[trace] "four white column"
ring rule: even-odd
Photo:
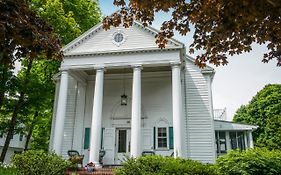
[[[92,118],[90,138],[90,147],[89,158],[89,162],[93,162],[94,164],[99,165],[99,154],[101,142],[101,135],[102,125],[101,127],[102,121],[102,114],[103,94],[103,90],[104,74],[104,70],[103,68],[99,68],[97,69],[96,70],[95,87],[94,94],[93,107]]]
[[[182,140],[183,140],[182,121],[182,98],[181,81],[181,77],[180,73],[181,71],[180,67],[181,67],[179,63],[174,63],[176,64],[172,64],[172,100],[173,120],[174,140],[174,157],[183,157]]]
[[[131,129],[131,156],[133,157],[137,157],[141,155],[141,66],[134,66],[133,69],[133,77],[132,96],[132,110]]]
[[[64,125],[66,109],[67,99],[68,80],[68,72],[65,70],[64,69],[61,73],[60,84],[58,100],[57,106],[56,117],[54,136],[53,145],[53,149],[56,154],[61,155],[61,151],[62,145]]]
[[[102,117],[103,90],[104,78],[104,68],[100,68],[96,69],[95,88],[94,93],[93,108],[91,128],[90,149],[89,157],[89,161],[99,165],[99,152],[101,143]],[[131,132],[131,157],[139,157],[141,154],[141,66],[133,66],[133,75],[132,98],[132,109]],[[182,157],[182,144],[181,140],[182,136],[181,126],[182,110],[181,91],[180,68],[180,64],[172,64],[172,91],[173,113],[174,142],[174,153],[175,157]],[[56,118],[54,141],[54,149],[57,154],[61,154],[61,148],[63,136],[63,128],[65,116],[65,112],[67,99],[67,91],[68,75],[67,71],[62,71],[58,107]]]

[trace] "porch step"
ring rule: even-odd
[[[113,169],[111,168],[99,168],[101,169],[97,169],[95,172],[91,173],[90,173],[83,169],[78,170],[76,173],[78,174],[76,175],[113,175]],[[71,174],[75,173],[75,171],[68,171],[67,170],[66,175],[73,175]]]

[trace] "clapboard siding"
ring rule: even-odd
[[[188,60],[187,59],[186,66],[184,71],[185,77],[185,83],[186,87],[185,92],[185,97],[186,105],[185,103],[186,121],[186,134],[187,154],[189,158],[203,162],[209,163],[214,162],[215,157],[214,148],[214,142],[213,137],[214,131],[214,127],[212,123],[212,119],[210,101],[210,95],[208,83],[209,83],[205,78],[198,67]]]
[[[67,151],[71,149],[72,149],[73,143],[73,138],[74,130],[76,107],[77,87],[77,81],[76,81],[70,76],[69,75],[68,83],[67,102],[66,108],[66,112],[64,126],[64,135],[62,145],[62,156],[66,158],[67,156]]]
[[[106,31],[101,28],[82,43],[80,45],[73,49],[68,52],[71,53],[90,52],[109,51],[126,50],[130,49],[153,48],[157,49],[158,47],[156,43],[155,44],[155,39],[154,34],[153,34],[147,30],[146,31],[142,29],[137,25],[133,25],[132,27],[126,28],[122,27],[114,28],[116,27],[111,27],[111,29]],[[125,42],[119,46],[116,45],[112,42],[114,33],[115,33],[119,30],[123,30],[122,31],[125,35]],[[169,41],[167,48],[172,45]]]

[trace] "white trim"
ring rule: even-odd
[[[258,127],[258,126],[246,124],[230,122],[231,121],[226,121],[214,120],[215,126],[215,130],[220,130],[237,131],[246,131],[244,130],[252,131],[257,129]]]
[[[215,127],[213,110],[213,106],[212,91],[212,83],[211,76],[208,76],[207,74],[207,81],[208,91],[208,95],[209,107],[208,107],[211,119],[211,127],[213,131],[215,131]],[[212,134],[212,142],[213,150],[216,150],[215,147],[215,134]],[[212,156],[213,158],[213,162],[215,162],[216,156],[216,155],[215,151],[214,151]]]
[[[122,45],[127,39],[128,37],[124,32],[123,30],[119,29],[117,31],[112,34],[112,40],[113,44],[114,44],[118,47]],[[123,38],[122,41],[118,42],[115,41],[115,37],[117,34],[121,34]]]
[[[87,52],[71,52],[67,54],[64,54],[64,56],[65,58],[75,56],[80,56],[91,55],[89,56],[96,55],[100,55],[117,54],[131,53],[144,52],[160,52],[172,50],[178,50],[183,49],[177,46],[172,46],[168,48],[159,49],[158,47],[141,47],[132,49],[112,50],[101,51]]]
[[[141,24],[142,23],[138,21],[134,21],[134,24],[136,24],[141,27],[145,29],[147,29],[151,32],[156,35],[156,33],[157,35],[160,31],[150,26],[145,27]],[[173,43],[181,46],[184,47],[184,44],[183,43],[179,41],[174,38],[171,38],[167,40]]]
[[[82,40],[85,40],[91,37],[91,35],[92,35],[96,32],[102,28],[102,22],[99,23],[88,30],[78,37],[73,40],[62,48],[61,51],[65,52],[70,50],[71,46],[72,48],[76,46],[76,43],[81,44],[79,43],[84,41]]]
[[[211,66],[207,65],[206,66],[204,69],[201,69],[202,74],[203,73],[210,73],[208,72],[212,73],[210,72],[215,73],[214,67],[213,69]],[[188,60],[194,63],[195,63],[195,58],[191,57],[190,55],[186,55],[185,57],[187,61]]]
[[[102,26],[103,26],[102,22],[99,23],[88,30],[65,46],[60,50],[64,52],[62,53],[65,53],[69,51],[82,43],[86,40],[92,37],[92,35],[93,35],[99,31],[102,30]],[[144,31],[148,30],[147,31],[152,33],[155,35],[159,33],[160,31],[150,26],[144,27],[141,23],[137,21],[133,21],[133,25],[135,25],[139,26],[139,27],[144,29]],[[177,45],[178,48],[184,48],[184,44],[173,38],[167,40],[175,45]],[[159,47],[158,49],[160,50]]]
[[[169,137],[169,126],[156,126],[155,129],[156,130],[155,133],[155,138],[156,136],[155,140],[156,138],[155,142],[156,140],[155,146],[156,148],[154,149],[159,150],[167,150],[171,149],[169,147],[169,140],[170,142]],[[158,134],[158,128],[166,128],[166,130],[167,134],[166,132],[167,147],[159,147],[158,144],[158,137],[159,139]],[[160,137],[163,138],[165,137]]]
[[[78,70],[85,70],[94,69],[100,65],[86,64],[82,64],[84,65],[68,65],[60,67],[64,70],[65,69],[71,70],[75,69]],[[148,61],[141,63],[143,66],[148,67],[156,67],[165,66],[169,65],[169,62],[165,60],[166,61],[161,61],[162,60],[158,61]],[[112,69],[116,68],[120,68],[120,69],[125,67],[130,67],[132,63],[130,62],[120,62],[118,63],[104,63],[104,67],[108,68],[112,68]]]

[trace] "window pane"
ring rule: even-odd
[[[167,148],[167,138],[158,138],[158,147],[161,148]]]
[[[20,134],[19,141],[22,141],[23,139],[23,134]]]
[[[118,153],[125,153],[126,151],[126,130],[119,130],[118,135]]]
[[[243,132],[237,132],[238,146],[240,150],[245,150],[245,143],[244,136]]]
[[[218,135],[218,133],[219,132],[215,131],[215,135],[216,143],[215,141],[216,145],[216,149],[217,153],[220,153],[219,150]]]
[[[227,148],[226,147],[226,135],[224,131],[220,131],[222,132],[219,132],[219,137],[220,151],[222,153],[226,153]]]
[[[167,128],[162,127],[164,128],[159,128],[157,129],[158,133],[157,136],[158,134],[158,138],[157,140],[158,144],[158,148],[167,148]]]
[[[165,128],[158,128],[158,137],[167,137],[167,129]]]

